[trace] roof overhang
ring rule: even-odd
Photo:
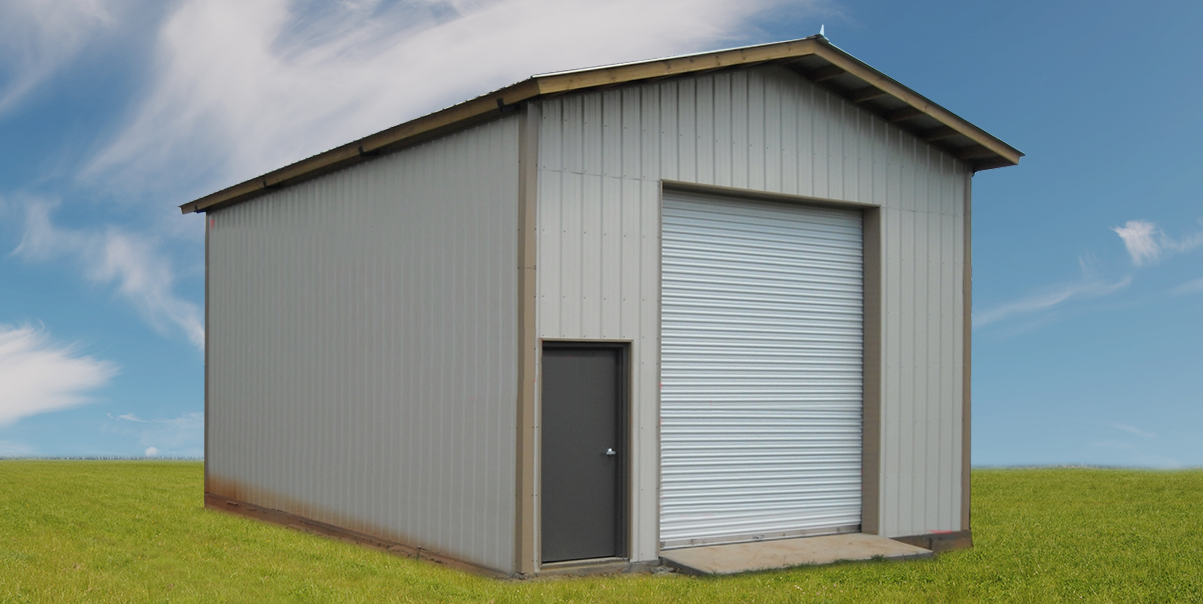
[[[514,109],[516,104],[547,96],[764,64],[780,64],[958,158],[975,171],[1017,165],[1023,153],[829,43],[824,36],[814,36],[797,40],[594,68],[538,75],[504,88],[368,136],[238,184],[180,206],[182,213],[207,211],[253,198],[269,191],[303,181],[491,119]]]

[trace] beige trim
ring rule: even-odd
[[[211,243],[210,239],[211,225],[215,219],[209,215],[203,216],[205,233],[204,238],[204,254],[205,258],[204,271],[204,337],[203,398],[204,412],[203,443],[203,453],[204,457],[203,468],[205,493],[209,491],[210,480],[209,463],[210,441],[209,401],[210,385],[210,280],[210,255]]]
[[[379,154],[392,152],[507,113],[514,105],[545,96],[764,63],[790,63],[806,57],[818,57],[829,64],[809,71],[808,77],[816,83],[849,75],[866,85],[839,92],[862,104],[889,96],[909,106],[890,111],[887,115],[900,115],[903,110],[909,119],[925,115],[969,140],[970,146],[948,151],[978,170],[1017,164],[1022,153],[831,44],[822,36],[812,36],[804,39],[619,65],[536,76],[494,92],[396,126],[230,187],[180,206],[182,213],[199,212],[254,198],[272,189],[293,184],[365,161]],[[941,130],[941,137],[950,132]]]
[[[686,192],[740,199],[793,203],[797,203],[848,210],[863,210],[879,208],[878,204],[855,201],[813,197],[793,194],[769,192],[733,187],[669,180],[661,180],[661,200],[663,200],[663,190]]]
[[[971,489],[971,374],[972,306],[972,172],[965,175],[964,224],[963,302],[963,336],[962,439],[962,457],[961,480],[962,484],[961,505],[961,528],[965,531],[970,531]]]
[[[863,212],[863,273],[864,277],[863,296],[863,409],[862,432],[862,509],[861,532],[868,534],[881,534],[881,504],[880,500],[881,470],[882,330],[882,217],[880,208],[871,208]]]
[[[518,293],[518,376],[516,486],[515,571],[527,576],[538,571],[536,477],[538,469],[535,444],[537,439],[536,387],[540,347],[537,329],[537,275],[536,270],[538,231],[537,214],[538,108],[532,104],[525,107],[519,117],[519,172]]]

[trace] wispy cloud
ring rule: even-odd
[[[0,115],[15,107],[20,101],[84,49],[91,33],[98,29],[112,26],[113,19],[105,4],[99,0],[76,0],[69,2],[50,0],[5,0],[0,6]]]
[[[89,402],[86,392],[104,385],[118,372],[117,365],[78,354],[78,347],[57,345],[51,342],[45,330],[26,325],[18,327],[0,324],[0,427],[23,417],[75,407]]]
[[[132,413],[108,417],[115,422],[107,430],[137,438],[140,445],[148,447],[145,451],[146,456],[151,457],[164,453],[177,455],[196,456],[203,456],[204,414],[199,412],[185,414],[179,417],[163,419],[143,419]]]
[[[159,332],[167,333],[174,329],[181,331],[191,343],[202,349],[204,344],[204,327],[198,305],[179,298],[173,291],[175,276],[171,263],[162,253],[154,239],[141,236],[113,227],[84,231],[56,227],[49,216],[53,205],[39,199],[25,203],[26,217],[23,238],[12,254],[29,261],[46,261],[66,258],[81,268],[86,278],[96,283],[114,287],[118,296],[134,306],[143,318]]]
[[[1111,425],[1117,429],[1139,436],[1146,438],[1153,439],[1157,438],[1157,434],[1129,425],[1119,423],[1115,423]]]
[[[1156,263],[1165,256],[1188,252],[1203,245],[1203,230],[1180,238],[1173,238],[1168,236],[1152,222],[1141,220],[1131,220],[1122,227],[1112,228],[1122,238],[1134,265],[1138,267]],[[1199,222],[1203,226],[1203,219]]]
[[[1086,258],[1078,258],[1082,274],[1079,279],[1047,288],[1014,301],[1004,303],[973,314],[973,328],[976,329],[1005,319],[1047,311],[1073,300],[1100,298],[1122,290],[1132,282],[1130,275],[1115,281],[1108,281],[1100,277]]]
[[[658,0],[468,0],[389,2],[363,0],[324,4],[283,0],[184,0],[159,30],[154,81],[122,131],[91,161],[87,175],[164,186],[178,179],[182,170],[205,171],[220,185],[243,179],[400,122],[542,72],[675,54],[736,42],[755,34],[751,21],[773,7],[789,7],[794,11],[821,6],[821,0]]]
[[[1182,283],[1173,289],[1171,293],[1179,294],[1190,293],[1192,292],[1203,291],[1203,277]]]

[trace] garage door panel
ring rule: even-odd
[[[863,243],[860,213],[787,204],[727,200],[666,192],[663,209],[661,454],[662,494],[661,542],[664,548],[700,543],[745,541],[791,535],[855,530],[859,526],[863,379]]]

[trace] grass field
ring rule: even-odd
[[[1203,471],[1170,472],[1086,469],[982,470],[973,472],[975,549],[944,554],[930,561],[854,563],[721,578],[645,575],[506,581],[486,579],[337,541],[202,509],[202,465],[196,462],[0,461],[0,602],[631,602],[992,602],[1203,602]]]

